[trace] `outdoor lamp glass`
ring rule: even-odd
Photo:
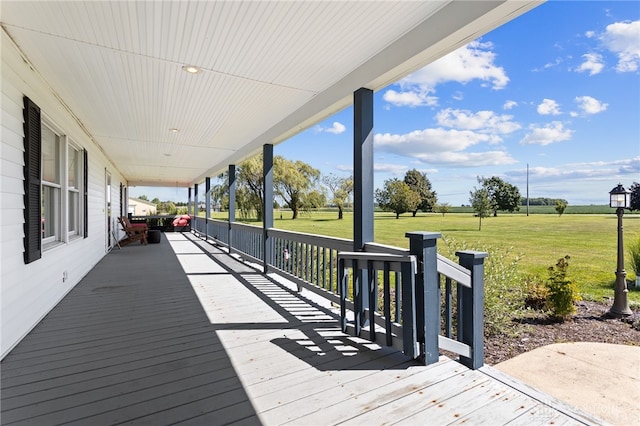
[[[610,191],[610,207],[615,208],[630,208],[630,192],[625,189],[621,184],[620,183]]]
[[[618,235],[617,259],[616,280],[614,294],[614,300],[613,305],[608,312],[609,316],[618,318],[627,316],[632,314],[628,302],[628,291],[626,283],[626,272],[624,268],[624,254],[623,231],[623,216],[625,208],[630,208],[630,193],[620,184],[610,191],[610,207],[616,208]]]

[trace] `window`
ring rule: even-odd
[[[87,237],[87,222],[88,210],[87,206],[88,166],[87,153],[70,140],[48,120],[41,120],[40,108],[25,96],[24,103],[25,134],[24,139],[24,176],[25,184],[24,207],[25,232],[24,241],[24,260],[26,264],[41,258],[42,251],[80,236]]]
[[[60,152],[60,135],[56,134],[51,128],[46,125],[42,125],[42,148],[41,155],[42,167],[41,188],[42,194],[41,198],[42,244],[44,249],[62,240],[61,235],[61,225],[60,221],[61,213]]]

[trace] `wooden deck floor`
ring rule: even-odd
[[[601,424],[598,420],[500,375],[490,367],[474,372],[447,358],[427,368],[407,359],[400,353],[341,333],[335,313],[325,304],[294,291],[294,286],[264,274],[188,234],[164,233],[161,244],[131,245],[110,253],[90,273],[1,363],[1,424],[39,425],[188,424],[198,425],[251,424],[277,425],[394,424],[424,425],[457,424]]]

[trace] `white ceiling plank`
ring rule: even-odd
[[[352,92],[360,87],[379,89],[537,5],[538,1],[277,1],[58,1],[2,0],[2,26],[42,76],[71,109],[130,183],[152,182],[156,185],[195,184],[260,151],[264,142],[276,144],[350,104]],[[200,66],[204,71],[194,76],[181,69],[186,64]],[[179,128],[179,133],[170,133],[169,128]]]

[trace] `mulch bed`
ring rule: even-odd
[[[523,353],[539,347],[555,343],[578,342],[591,342],[621,344],[640,346],[640,311],[634,311],[633,315],[620,319],[608,318],[606,314],[612,305],[590,301],[580,301],[577,306],[577,311],[572,318],[563,322],[558,322],[551,319],[545,314],[540,312],[533,313],[530,317],[514,320],[515,335],[499,335],[485,338],[485,364],[494,365]]]

